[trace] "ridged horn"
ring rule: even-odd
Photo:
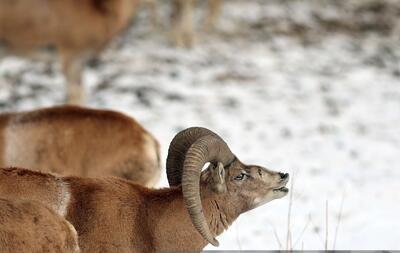
[[[217,135],[214,132],[213,134],[200,137],[191,145],[186,153],[183,165],[182,182],[182,187],[183,199],[194,226],[206,241],[217,247],[219,243],[214,237],[210,230],[206,221],[202,207],[200,195],[200,178],[202,167],[208,162],[216,164],[220,162],[225,166],[231,163],[236,158],[230,150],[226,143]]]
[[[188,150],[193,143],[200,138],[204,136],[211,135],[221,138],[213,132],[205,128],[199,127],[192,127],[178,133],[173,139],[169,147],[166,168],[168,181],[170,186],[177,186],[181,184],[182,176],[182,172],[185,156]]]

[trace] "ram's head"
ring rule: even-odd
[[[169,184],[172,186],[182,185],[183,198],[193,223],[195,227],[206,241],[218,247],[218,242],[211,233],[203,213],[200,195],[200,183],[204,184],[217,194],[224,194],[228,196],[228,201],[235,203],[235,207],[239,213],[245,212],[268,202],[272,200],[284,197],[289,191],[285,186],[289,179],[288,173],[275,172],[260,166],[243,164],[230,150],[226,143],[216,134],[208,129],[196,127],[187,129],[177,134],[171,143],[169,150],[167,161],[167,173]],[[210,163],[207,169],[202,172],[202,169],[206,163]]]

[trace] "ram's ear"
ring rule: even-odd
[[[211,175],[211,182],[212,190],[218,193],[222,193],[226,192],[225,175],[225,170],[223,165],[220,161],[216,164],[218,165],[210,164],[209,169],[209,171]]]

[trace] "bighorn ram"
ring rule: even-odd
[[[150,187],[155,185],[160,177],[161,169],[159,158],[159,145],[157,140],[133,119],[123,114],[114,111],[90,109],[73,106],[61,106],[25,112],[0,114],[0,167],[15,166],[40,170],[65,175],[74,175],[87,177],[110,176],[116,176],[131,180],[137,183]]]
[[[285,186],[289,178],[288,174],[274,172],[262,167],[245,165],[232,153],[227,145],[218,135],[204,128],[190,128],[178,134],[171,143],[167,163],[167,175],[171,187],[166,189],[148,189],[124,180],[116,178],[98,179],[71,177],[58,177],[22,169],[13,168],[0,170],[0,196],[8,196],[13,198],[37,200],[56,210],[75,226],[79,236],[79,243],[83,252],[188,252],[199,251],[209,243],[218,246],[218,241],[214,238],[220,234],[241,214],[275,199],[281,198],[287,194],[288,190]],[[205,171],[201,173],[202,167],[209,162],[211,162]]]
[[[37,202],[31,201],[14,201],[0,198],[0,251],[3,253],[38,253],[42,252],[55,253],[63,252],[64,253],[80,253],[76,231],[71,224],[52,210]]]
[[[173,39],[176,45],[179,46],[191,47],[193,44],[195,39],[193,23],[193,11],[195,0],[173,0],[171,20],[172,26],[172,33]],[[208,9],[206,17],[204,22],[203,29],[208,30],[213,26],[214,22],[220,11],[221,5],[221,0],[208,0]]]
[[[83,98],[83,93],[81,85],[81,74],[85,63],[100,51],[118,34],[127,26],[136,9],[140,0],[55,0],[51,1],[45,0],[1,0],[0,5],[0,59],[1,52],[37,58],[42,58],[44,50],[47,54],[48,49],[53,49],[59,53],[63,73],[66,79],[67,103],[81,104]],[[146,0],[152,2],[154,0]]]

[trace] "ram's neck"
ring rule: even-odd
[[[150,224],[148,224],[154,233],[153,241],[153,245],[156,251],[160,251],[171,252],[178,251],[182,252],[187,251],[201,251],[208,243],[202,237],[194,227],[187,211],[184,205],[180,188],[174,188],[172,189],[160,190],[150,197],[149,206],[147,207]],[[210,193],[202,186],[202,204],[206,219],[212,233],[219,236],[239,215],[231,212],[222,196],[218,196]]]
[[[219,195],[203,200],[203,204],[205,211],[207,222],[211,231],[215,235],[220,235],[223,231],[228,229],[228,228],[237,218],[240,215],[234,211],[237,210],[231,206],[227,202],[227,200],[224,195],[218,196]]]

